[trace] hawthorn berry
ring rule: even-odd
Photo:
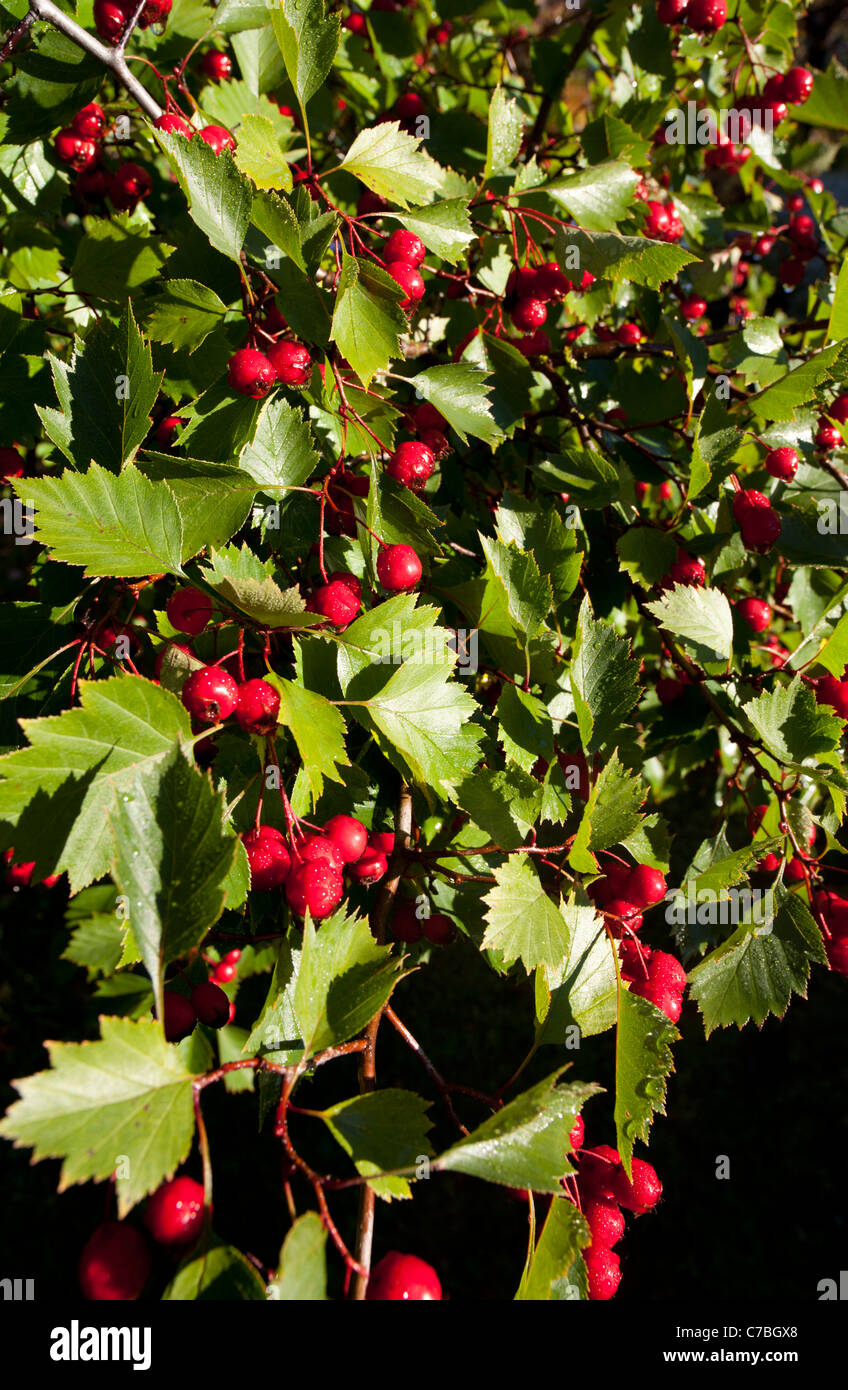
[[[151,1252],[142,1234],[134,1227],[122,1222],[108,1220],[94,1230],[81,1253],[78,1268],[79,1283],[85,1298],[94,1301],[134,1301],[139,1298],[147,1282],[152,1264]]]
[[[609,1250],[624,1236],[625,1221],[618,1204],[611,1198],[596,1197],[586,1202],[583,1210],[583,1214],[589,1226],[592,1238],[591,1247]]]
[[[603,904],[603,911],[606,916],[613,919],[607,923],[613,936],[618,937],[625,931],[636,932],[641,928],[643,919],[637,907],[630,902],[623,899],[615,898]]]
[[[298,916],[305,916],[308,911],[314,920],[319,920],[330,914],[339,904],[344,894],[344,885],[341,872],[326,860],[317,859],[312,861],[299,864],[291,870],[286,883],[286,897],[290,907]]]
[[[794,288],[801,284],[806,272],[805,263],[793,256],[783,261],[778,270],[778,277],[786,289]]]
[[[348,866],[352,877],[357,881],[368,885],[378,881],[384,876],[388,868],[387,857],[383,851],[369,844],[358,860]]]
[[[768,550],[780,534],[782,528],[780,518],[763,493],[753,489],[736,492],[733,503],[733,513],[740,526],[743,542],[749,549]]]
[[[660,22],[668,26],[677,25],[684,22],[689,0],[657,0],[657,17]]]
[[[210,979],[196,986],[191,992],[191,1001],[200,1022],[209,1027],[219,1029],[228,1023],[230,1015],[230,1001],[224,991]]]
[[[813,906],[821,917],[830,935],[825,937],[824,944],[831,969],[848,977],[848,901],[829,890],[819,890],[812,897]]]
[[[295,857],[301,862],[313,862],[322,861],[328,863],[339,872],[343,869],[345,861],[338,847],[330,838],[322,834],[310,833],[303,837],[294,849]]]
[[[819,423],[814,439],[815,446],[822,452],[828,452],[840,446],[843,441],[841,431],[834,425],[829,424],[824,417]]]
[[[202,1230],[204,1214],[204,1190],[201,1184],[187,1176],[180,1176],[164,1183],[149,1198],[145,1213],[145,1224],[157,1243],[169,1246],[182,1246],[194,1241]]]
[[[205,593],[190,587],[183,587],[176,590],[167,601],[166,614],[171,626],[177,630],[194,636],[198,635],[207,625],[212,615],[213,608],[211,598]]]
[[[338,814],[330,819],[324,826],[323,835],[335,845],[345,865],[353,863],[362,857],[367,846],[368,834],[366,827],[355,817],[344,814]]]
[[[200,68],[203,74],[210,80],[216,82],[225,82],[231,78],[233,70],[232,61],[228,55],[218,50],[207,50],[201,59]]]
[[[531,332],[540,327],[545,323],[547,316],[547,310],[545,304],[540,298],[527,298],[517,299],[510,312],[511,319],[516,328],[524,332]]]
[[[786,446],[769,451],[764,460],[764,466],[771,476],[787,482],[793,479],[797,471],[800,461],[799,453],[794,448]]]
[[[120,166],[109,179],[108,196],[117,211],[130,211],[152,191],[152,179],[148,171],[132,161],[128,161]]]
[[[159,23],[164,23],[172,8],[172,0],[147,0],[139,18],[139,27],[146,28]]]
[[[267,891],[280,886],[285,882],[291,868],[291,859],[282,834],[272,826],[261,825],[243,835],[243,844],[248,858],[251,880],[251,888],[258,891]],[[225,958],[225,963],[234,964]],[[220,965],[216,973],[220,976]]]
[[[220,155],[226,150],[230,151],[236,149],[236,141],[231,132],[222,126],[214,125],[208,125],[198,132],[200,137],[213,151],[216,155]]]
[[[420,442],[431,450],[436,461],[441,461],[452,451],[447,437],[439,429],[426,429],[421,431]]]
[[[325,618],[340,632],[358,617],[361,604],[359,595],[354,591],[341,579],[335,579],[330,582],[317,588],[306,602],[307,611],[313,612]]]
[[[629,873],[623,886],[627,900],[639,909],[644,909],[663,900],[667,891],[667,883],[662,873],[648,865],[638,863]]]
[[[714,33],[723,27],[727,20],[728,11],[726,0],[689,0],[685,17],[685,22],[689,28],[701,33]]]
[[[632,1180],[628,1179],[623,1166],[616,1168],[613,1180],[615,1197],[619,1204],[639,1215],[653,1208],[659,1201],[662,1195],[662,1185],[656,1172],[652,1165],[635,1157],[632,1161]]]
[[[831,706],[840,718],[848,720],[848,677],[839,680],[834,676],[830,674],[818,679],[815,685],[815,697],[818,703]]]
[[[239,685],[235,717],[241,728],[250,733],[263,736],[271,734],[276,729],[280,702],[279,692],[268,682],[260,678],[254,678]]]
[[[848,394],[843,393],[836,397],[827,412],[828,417],[843,424],[848,423]]]
[[[423,572],[421,562],[413,548],[407,545],[395,544],[382,548],[377,559],[377,576],[383,587],[390,592],[405,591],[414,588],[421,578]]]
[[[764,600],[751,597],[740,600],[736,605],[736,610],[752,630],[757,633],[763,633],[770,624],[772,617],[772,607]]]
[[[256,349],[244,348],[239,350],[229,359],[228,370],[228,381],[230,386],[239,393],[255,399],[262,399],[272,389],[277,380],[276,370],[267,356]]]
[[[237,709],[239,690],[237,682],[229,673],[217,666],[204,666],[190,675],[184,685],[181,694],[182,702],[192,717],[203,723],[215,723],[227,719]]]
[[[177,1042],[191,1033],[197,1021],[196,1012],[189,998],[177,991],[165,991],[163,1001],[163,1028],[166,1040],[170,1042]]]
[[[113,42],[119,39],[134,9],[129,3],[123,4],[116,0],[95,0],[93,11],[95,26],[100,37],[108,42]]]
[[[698,296],[690,296],[682,301],[681,306],[681,312],[686,320],[692,322],[704,317],[706,315],[708,307],[706,300]]]
[[[404,292],[404,296],[400,301],[400,308],[406,310],[411,308],[420,301],[425,292],[425,285],[422,277],[417,269],[403,260],[391,260],[385,266],[385,270],[400,286]]]
[[[573,284],[555,262],[547,262],[536,269],[533,292],[532,296],[545,302],[551,300],[561,300]]]
[[[308,350],[301,344],[285,340],[271,346],[266,354],[276,373],[277,380],[288,387],[302,387],[310,382],[312,370],[312,359]]]
[[[582,1115],[578,1114],[569,1135],[570,1148],[572,1153],[577,1153],[582,1149],[585,1135],[585,1125]]]
[[[618,343],[624,346],[637,346],[642,340],[642,332],[637,324],[630,322],[626,322],[618,328],[615,336]]]
[[[154,127],[168,134],[178,134],[190,140],[196,131],[182,116],[175,112],[165,112],[154,121]]]
[[[798,65],[790,69],[783,78],[781,94],[784,100],[792,105],[802,105],[807,101],[812,92],[814,84],[814,75],[808,70]]]
[[[621,1277],[619,1259],[613,1251],[603,1246],[592,1243],[584,1253],[584,1257],[588,1279],[588,1287],[589,1299],[593,1301],[606,1301],[614,1296],[619,1286]]]
[[[703,564],[698,560],[687,553],[683,548],[679,546],[676,560],[671,567],[668,577],[672,584],[677,583],[690,586],[703,587],[706,583],[706,574]]]
[[[386,857],[390,857],[394,852],[395,838],[394,832],[389,832],[381,831],[375,832],[369,832],[368,841],[369,846],[384,854]]]
[[[442,1288],[435,1268],[416,1256],[393,1251],[383,1257],[373,1269],[369,1278],[366,1296],[366,1301],[442,1301]]]
[[[187,422],[186,417],[169,416],[162,417],[154,431],[156,442],[160,449],[167,450],[173,445],[178,430]]]
[[[390,925],[391,933],[396,940],[406,944],[414,944],[421,940],[423,933],[423,922],[417,915],[414,903],[408,899],[396,898]]]
[[[92,102],[81,108],[74,117],[71,123],[71,128],[75,134],[87,140],[97,140],[102,135],[105,123],[105,113],[99,104]]]
[[[224,960],[217,965],[212,976],[213,982],[218,984],[231,983],[236,977],[237,973],[237,967],[234,963]]]
[[[403,441],[391,456],[385,471],[398,482],[413,489],[420,489],[431,476],[435,467],[435,455],[425,442],[418,440]]]
[[[669,229],[669,211],[665,205],[655,200],[649,200],[646,205],[647,215],[645,226],[645,234],[651,239],[664,239]]]
[[[422,240],[415,234],[402,228],[394,231],[387,240],[383,249],[385,262],[403,262],[416,269],[423,263],[426,255],[426,249]]]
[[[408,92],[399,97],[395,104],[395,112],[401,121],[408,121],[413,120],[427,111],[427,106],[423,99],[416,92]]]
[[[60,161],[69,165],[78,172],[82,172],[94,164],[98,156],[98,147],[94,140],[82,137],[69,126],[59,131],[55,139],[54,146],[56,154]]]
[[[433,944],[441,946],[450,944],[456,936],[456,927],[452,920],[444,913],[436,912],[422,919],[421,928],[424,937]]]
[[[355,35],[367,35],[367,20],[365,15],[360,12],[351,12],[346,15],[342,21],[343,27]]]

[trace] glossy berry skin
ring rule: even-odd
[[[781,533],[781,522],[765,495],[754,489],[739,491],[734,497],[733,504],[734,517],[739,522],[743,541],[748,548],[767,550]]]
[[[267,356],[255,349],[244,348],[237,351],[230,359],[228,366],[228,383],[237,392],[255,399],[261,399],[273,388],[277,380],[276,370]]]
[[[366,1301],[442,1301],[441,1284],[433,1267],[416,1256],[393,1251],[383,1257],[373,1269],[369,1278],[366,1296]]]
[[[320,920],[333,912],[340,902],[344,893],[344,885],[341,872],[325,860],[316,860],[300,864],[290,872],[286,885],[286,897],[290,907],[299,916],[305,916],[308,910],[313,920]]]
[[[423,936],[434,945],[443,946],[450,944],[456,936],[456,926],[447,915],[436,911],[421,920],[421,928]]]
[[[195,129],[181,116],[174,112],[165,112],[154,121],[154,127],[168,134],[178,134],[190,140],[195,133]]]
[[[96,103],[92,102],[83,107],[74,117],[71,124],[71,128],[76,135],[88,140],[97,140],[102,135],[105,123],[105,115],[103,109]]]
[[[367,848],[368,834],[366,827],[356,818],[343,814],[338,814],[330,819],[324,826],[324,836],[335,845],[345,865],[354,863],[361,858]]]
[[[572,1153],[577,1153],[582,1149],[585,1136],[585,1125],[582,1115],[578,1115],[569,1134],[570,1149]]]
[[[690,322],[695,321],[703,317],[707,312],[707,302],[702,297],[694,296],[684,300],[681,305],[681,311],[685,319]]]
[[[645,228],[645,235],[651,239],[665,239],[669,229],[669,212],[665,205],[655,200],[649,200],[646,205],[647,217]]]
[[[316,589],[306,603],[307,611],[316,613],[327,619],[339,632],[348,626],[357,616],[361,607],[359,597],[341,580],[335,580]]]
[[[191,1001],[200,1022],[209,1027],[218,1029],[226,1025],[230,1016],[230,1001],[224,991],[212,981],[208,980],[195,987],[191,994]]]
[[[350,875],[358,882],[369,885],[378,881],[386,874],[388,867],[387,857],[381,850],[369,845],[358,860],[349,866]]]
[[[225,82],[231,78],[233,69],[232,61],[228,55],[217,50],[210,50],[203,54],[200,65],[201,72],[210,80],[216,82]]]
[[[165,416],[158,423],[155,429],[155,440],[160,449],[169,449],[173,444],[178,431],[186,422],[186,417]]]
[[[177,630],[194,636],[199,634],[207,625],[212,615],[212,599],[206,594],[190,587],[183,587],[173,592],[166,605],[166,614],[171,626]]]
[[[404,292],[404,296],[400,302],[400,307],[405,310],[409,310],[422,299],[425,292],[425,284],[418,270],[403,260],[391,260],[385,266],[386,271],[400,286]]]
[[[685,18],[686,25],[697,32],[708,33],[714,33],[723,27],[726,22],[728,13],[726,0],[689,0]]]
[[[584,1257],[588,1279],[588,1292],[590,1301],[607,1301],[614,1296],[619,1286],[621,1277],[619,1259],[612,1250],[593,1243],[584,1253]]]
[[[527,297],[518,299],[511,309],[510,314],[513,323],[521,332],[530,333],[539,328],[545,323],[547,316],[547,309],[544,302],[538,298]]]
[[[636,932],[641,928],[643,919],[637,907],[624,899],[614,898],[604,904],[603,911],[607,916],[607,924],[613,936],[618,938],[625,932],[631,933]]]
[[[165,1037],[168,1042],[178,1042],[192,1032],[197,1020],[194,1008],[190,1000],[184,995],[176,991],[164,991],[163,1026]]]
[[[273,827],[263,825],[245,834],[243,840],[249,863],[252,889],[259,891],[267,891],[280,886],[286,881],[291,868],[291,859],[282,834]],[[217,966],[216,975],[221,980],[221,966]],[[237,973],[233,965],[233,976]]]
[[[125,27],[132,12],[131,8],[118,3],[114,0],[95,0],[93,12],[95,25],[99,36],[107,42],[114,42],[119,38]]]
[[[148,0],[141,12],[139,23],[139,28],[145,28],[165,22],[172,9],[172,0]]]
[[[436,460],[440,461],[451,453],[451,448],[448,440],[444,433],[437,429],[426,429],[421,432],[420,442],[431,450]],[[523,343],[526,347],[528,340],[524,339]],[[548,343],[548,352],[550,349],[550,343]]]
[[[279,692],[268,682],[260,678],[254,678],[238,686],[238,699],[235,711],[235,717],[241,728],[250,733],[263,736],[273,733],[276,728],[280,702]]]
[[[669,572],[669,578],[671,582],[690,586],[703,587],[706,582],[706,574],[703,564],[679,547],[677,557]]]
[[[630,872],[624,886],[627,899],[637,907],[643,909],[661,901],[666,896],[667,884],[662,873],[647,865],[639,864]]]
[[[815,697],[818,703],[831,706],[840,718],[848,721],[848,679],[839,680],[831,674],[817,680],[815,691]]]
[[[416,269],[423,263],[426,255],[426,249],[422,240],[412,232],[402,228],[394,231],[389,237],[383,249],[385,262],[404,262]]]
[[[303,863],[322,861],[329,864],[340,873],[344,866],[344,861],[338,848],[332,840],[321,834],[313,833],[305,836],[296,846],[296,858]]]
[[[779,447],[769,452],[764,461],[764,465],[771,476],[786,482],[793,480],[800,462],[798,451],[791,447]]]
[[[415,587],[422,577],[421,561],[412,547],[400,544],[385,547],[379,553],[376,566],[378,578],[383,587],[390,592],[406,591]]]
[[[435,454],[424,442],[413,440],[402,442],[391,456],[385,471],[398,482],[405,486],[415,489],[421,488],[431,476],[435,467]]]
[[[395,837],[393,832],[372,831],[368,837],[368,842],[369,846],[383,853],[386,857],[390,857],[394,851]]]
[[[57,156],[61,162],[67,164],[77,172],[81,172],[92,166],[98,157],[98,148],[94,140],[82,137],[71,128],[67,126],[56,135],[54,146]]]
[[[632,322],[628,322],[620,326],[616,333],[616,339],[618,343],[624,346],[637,346],[642,340],[642,332],[638,325]]]
[[[220,155],[226,150],[232,150],[236,148],[236,140],[230,131],[221,126],[209,125],[199,130],[199,136],[213,151],[216,155]]]
[[[227,672],[216,666],[205,666],[191,674],[182,689],[181,699],[185,707],[193,717],[203,723],[215,723],[226,719],[234,712],[238,703],[239,688],[234,678]]]
[[[783,100],[792,105],[802,105],[807,101],[812,92],[814,84],[814,75],[806,69],[797,66],[790,69],[783,78],[781,94]]]
[[[829,452],[843,443],[841,431],[835,426],[821,421],[814,437],[815,446],[823,452]]]
[[[813,895],[813,906],[824,922],[831,936],[824,938],[824,944],[831,969],[838,973],[848,976],[848,901],[828,890],[820,890]]]
[[[204,1214],[204,1189],[199,1183],[187,1176],[181,1176],[163,1184],[153,1193],[148,1202],[145,1214],[145,1223],[152,1236],[158,1243],[168,1246],[182,1246],[194,1241],[202,1230]]]
[[[639,1215],[653,1208],[659,1201],[662,1195],[662,1185],[655,1170],[652,1165],[635,1157],[632,1161],[632,1182],[628,1180],[623,1166],[616,1169],[614,1180],[615,1198],[621,1205]]]
[[[269,348],[266,355],[275,369],[277,380],[284,385],[291,387],[302,387],[309,384],[312,372],[312,361],[309,351],[301,344],[286,340],[277,343]]]
[[[625,1221],[618,1204],[611,1198],[596,1198],[585,1203],[583,1210],[583,1214],[590,1228],[592,1239],[592,1248],[610,1250],[624,1235]]]
[[[843,424],[848,423],[848,394],[841,394],[835,398],[827,412],[829,417]]]
[[[752,597],[740,600],[736,605],[736,610],[752,630],[757,633],[763,633],[768,627],[772,618],[772,608],[766,601]]]
[[[684,21],[689,0],[657,0],[657,17],[660,22],[669,26],[680,24]]]
[[[122,1222],[107,1221],[95,1229],[82,1251],[78,1267],[78,1278],[84,1298],[94,1301],[134,1301],[139,1298],[147,1282],[152,1264],[151,1252],[142,1234],[133,1227]]]
[[[117,211],[130,211],[152,191],[152,180],[150,174],[138,164],[128,161],[120,166],[111,177],[109,183],[109,198]]]

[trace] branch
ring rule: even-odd
[[[28,32],[35,22],[37,16],[31,9],[11,32],[0,50],[0,64],[6,61],[19,42]]]
[[[127,64],[123,49],[123,44],[131,31],[137,15],[133,19],[120,45],[114,48],[105,44],[98,38],[86,30],[57,6],[52,0],[30,0],[30,10],[27,18],[31,24],[38,20],[43,20],[51,24],[80,47],[103,64],[134,98],[143,111],[153,120],[162,115],[162,108],[132,73]]]

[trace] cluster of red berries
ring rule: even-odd
[[[718,32],[727,21],[728,12],[726,0],[657,0],[657,14],[659,21],[668,26],[682,25],[696,32],[710,34]]]
[[[20,863],[14,863],[14,848],[9,848],[3,855],[3,861],[6,865],[5,876],[5,886],[13,891],[31,885],[36,861]],[[45,876],[40,882],[41,886],[51,888],[58,882],[59,874]]]
[[[516,341],[516,345],[528,358],[549,353],[551,349],[550,337],[541,330],[547,319],[549,302],[560,302],[567,293],[587,290],[596,278],[589,272],[583,272],[578,283],[573,280],[554,262],[545,262],[537,266],[527,265],[513,268],[506,285],[506,306],[513,324],[524,336]]]
[[[78,1266],[79,1283],[84,1297],[93,1301],[134,1301],[139,1298],[149,1278],[152,1262],[150,1248],[141,1231],[127,1222],[106,1221],[96,1228],[83,1249]],[[204,1189],[201,1184],[187,1176],[178,1176],[160,1186],[148,1199],[143,1221],[156,1243],[180,1253],[196,1241],[202,1231],[205,1215]]]
[[[770,549],[781,533],[782,525],[778,514],[764,494],[754,489],[740,489],[733,497],[733,514],[739,524],[743,542],[747,548],[756,550],[761,553],[766,553]]]
[[[835,399],[824,414],[819,417],[814,438],[815,446],[823,452],[828,452],[835,448],[840,447],[843,443],[842,432],[834,422],[844,425],[848,422],[848,394],[842,392]]]
[[[236,949],[227,954],[216,966],[211,977],[192,988],[189,996],[175,989],[165,990],[163,1001],[163,1031],[168,1042],[178,1042],[191,1034],[198,1022],[217,1030],[227,1025],[234,1015],[234,1006],[220,985],[231,981],[237,973],[237,964],[241,954],[240,950]]]
[[[628,1179],[618,1151],[605,1144],[591,1149],[583,1147],[583,1120],[579,1117],[570,1138],[578,1169],[577,1184],[580,1207],[590,1229],[592,1243],[582,1252],[587,1269],[589,1298],[593,1301],[607,1301],[615,1295],[621,1280],[620,1261],[613,1248],[624,1235],[625,1223],[622,1207],[638,1217],[653,1209],[662,1197],[662,1185],[652,1165],[635,1157],[632,1161],[632,1179]]]
[[[312,370],[312,360],[308,349],[301,344],[287,339],[274,344],[265,352],[252,348],[239,349],[228,361],[228,383],[237,393],[261,400],[277,383],[292,387],[303,387],[310,382]]]
[[[660,589],[666,589],[678,584],[696,587],[703,587],[706,583],[706,572],[702,563],[690,554],[682,547],[678,546],[676,558],[669,571],[659,582]]]
[[[409,899],[398,897],[395,901],[390,927],[393,936],[396,940],[405,944],[415,944],[424,939],[433,944],[441,946],[449,944],[455,939],[456,931],[454,923],[446,914],[438,912],[419,917],[415,903]]]
[[[54,146],[57,158],[78,173],[74,189],[85,199],[96,200],[108,197],[116,211],[130,211],[152,190],[152,180],[147,171],[133,161],[126,161],[110,172],[102,163],[102,142],[106,119],[103,109],[93,101],[77,112],[70,125],[60,130],[55,139]]]
[[[827,930],[824,944],[831,969],[848,977],[848,901],[830,890],[820,890],[813,895],[813,906],[823,921]]]
[[[134,13],[136,6],[133,0],[95,0],[93,13],[96,28],[99,35],[105,42],[117,43],[126,29]],[[172,0],[147,0],[137,21],[138,27],[144,29],[158,24],[165,25],[172,8]]]
[[[400,228],[390,234],[383,249],[383,259],[386,271],[404,291],[404,296],[400,302],[400,307],[405,310],[411,310],[424,297],[425,285],[419,269],[423,263],[426,255],[425,245],[419,237],[406,229]]]
[[[281,832],[269,825],[261,825],[242,836],[250,867],[252,888],[263,892],[285,886],[286,899],[293,912],[302,917],[308,912],[314,920],[321,920],[335,910],[344,895],[344,871],[348,872],[355,882],[368,886],[378,881],[387,873],[388,859],[394,848],[394,835],[390,832],[370,832],[357,818],[340,813],[328,821],[322,831],[291,838],[288,844]]]
[[[631,867],[610,855],[602,856],[604,874],[588,886],[589,897],[600,907],[612,936],[621,938],[619,950],[622,978],[630,984],[631,991],[648,1000],[675,1022],[680,1018],[687,975],[679,961],[669,954],[643,945],[634,938],[643,923],[643,911],[661,901],[666,895],[666,881],[662,873],[648,865],[640,864]]]
[[[656,198],[650,197],[650,191],[644,180],[640,180],[634,195],[637,200],[645,203],[646,213],[644,232],[646,237],[672,244],[679,242],[684,234],[684,227],[678,210],[673,201],[663,202]]]

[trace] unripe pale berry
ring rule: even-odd
[[[362,857],[367,846],[368,834],[366,827],[356,818],[343,814],[338,814],[330,819],[324,827],[324,836],[336,846],[345,864],[354,863]]]
[[[177,991],[166,991],[164,995],[163,1008],[163,1028],[166,1040],[170,1042],[177,1042],[192,1033],[197,1020],[193,1005],[187,997]]]
[[[96,1228],[83,1249],[78,1266],[79,1283],[84,1297],[94,1301],[133,1301],[139,1298],[146,1284],[152,1264],[150,1249],[142,1234],[133,1227],[122,1222],[107,1221]]]
[[[274,367],[267,356],[255,349],[245,348],[239,350],[230,358],[228,366],[228,381],[230,386],[239,393],[255,399],[261,399],[270,391],[277,381],[277,375]]]
[[[394,231],[388,239],[383,249],[385,262],[404,262],[416,269],[422,264],[426,255],[426,249],[422,240],[415,234],[402,228]]]
[[[378,881],[387,873],[388,863],[386,855],[379,849],[369,844],[358,860],[349,866],[349,871],[352,877],[358,882],[368,885]]]
[[[290,873],[286,885],[286,896],[290,907],[298,916],[305,916],[308,910],[313,920],[320,920],[334,911],[344,895],[344,885],[341,872],[324,859],[298,864]]]
[[[425,285],[422,277],[416,268],[401,260],[395,260],[387,263],[385,268],[388,274],[400,285],[404,292],[404,296],[400,302],[400,308],[407,310],[420,301],[425,292]]]
[[[192,673],[184,684],[181,694],[182,702],[192,717],[204,723],[216,723],[229,717],[235,710],[238,703],[238,684],[230,674],[216,666],[206,666]]]
[[[238,700],[235,712],[236,720],[243,729],[252,734],[263,735],[271,734],[276,727],[280,701],[279,692],[268,682],[259,677],[245,682],[238,687]]]
[[[413,588],[420,581],[422,574],[421,561],[412,547],[400,544],[385,547],[379,553],[376,566],[378,578],[383,587],[390,592],[406,591]]]
[[[301,387],[309,383],[312,371],[312,361],[309,351],[301,344],[285,340],[272,345],[267,352],[267,357],[274,367],[278,381],[290,387]]]
[[[372,1271],[368,1283],[366,1301],[442,1301],[441,1284],[434,1268],[416,1256],[393,1251],[382,1258]]]
[[[176,630],[192,635],[198,635],[206,626],[212,615],[212,599],[205,593],[190,587],[183,587],[173,592],[166,605],[166,614],[169,622]]]
[[[316,589],[306,602],[307,611],[313,612],[325,618],[338,630],[342,630],[357,618],[361,604],[358,595],[340,578]]]
[[[768,452],[764,461],[764,465],[771,476],[787,482],[793,479],[797,471],[800,461],[798,453],[793,447],[780,447]]]
[[[224,991],[210,979],[196,986],[191,992],[191,1001],[200,1022],[209,1027],[219,1029],[227,1024],[230,1014],[230,1001]]]
[[[234,150],[237,142],[231,132],[222,126],[210,125],[199,130],[199,136],[213,151],[216,155],[220,155],[226,150]]]
[[[409,440],[401,443],[392,454],[386,467],[386,472],[398,482],[405,486],[415,489],[422,487],[433,473],[435,466],[435,457],[433,452],[423,441]]]
[[[204,1211],[204,1190],[201,1184],[185,1175],[164,1183],[153,1193],[148,1202],[145,1214],[145,1222],[151,1234],[158,1243],[170,1246],[185,1245],[195,1240],[202,1230]]]
[[[736,610],[752,630],[757,633],[763,633],[769,625],[772,617],[772,608],[765,600],[750,597],[740,600],[736,605]]]
[[[243,841],[249,862],[252,890],[267,891],[282,885],[288,876],[291,864],[290,856],[281,833],[273,827],[264,825],[244,834]],[[224,961],[232,966],[235,975],[235,962]],[[219,966],[215,972],[221,979]]]

